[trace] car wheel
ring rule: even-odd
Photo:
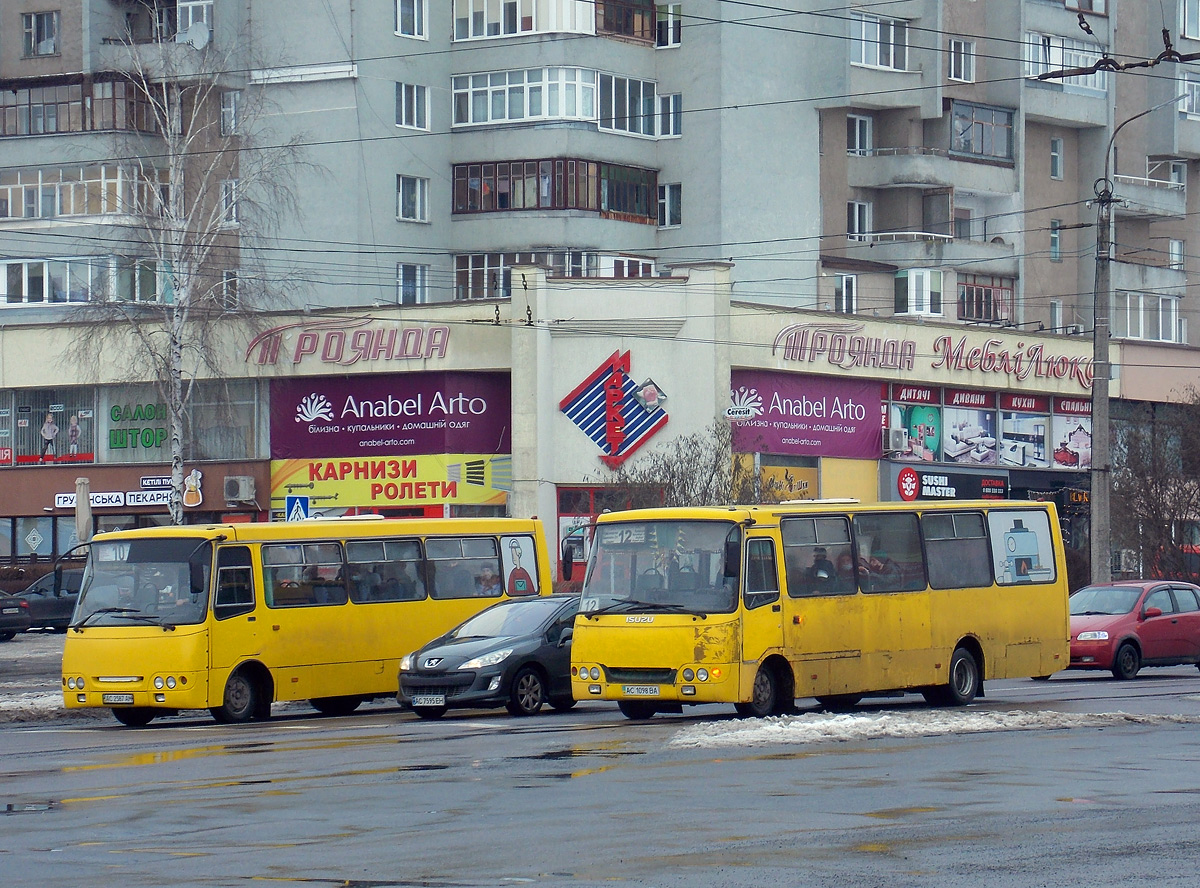
[[[1040,676],[1033,676],[1032,680],[1039,682],[1045,682],[1050,680],[1051,676],[1049,675],[1044,675]]]
[[[578,701],[570,697],[564,698],[553,698],[549,700],[550,706],[557,711],[567,711],[574,707]]]
[[[774,673],[768,666],[760,666],[754,681],[751,701],[747,703],[739,703],[735,705],[736,711],[743,717],[763,718],[775,714],[777,702],[777,681]]]
[[[922,689],[922,695],[929,704],[939,706],[961,706],[971,703],[978,694],[980,686],[980,676],[978,664],[973,655],[967,650],[961,647],[956,649],[951,657],[948,682],[944,685]]]
[[[259,707],[259,691],[252,679],[242,670],[230,676],[226,684],[223,697],[223,705],[210,710],[215,718],[222,723],[245,723],[254,719]]]
[[[313,708],[323,715],[334,716],[343,716],[351,714],[360,706],[363,698],[356,696],[342,696],[340,697],[314,698],[309,701]]]
[[[423,706],[419,707],[413,707],[413,711],[420,719],[433,720],[441,718],[447,712],[447,707],[443,706]]]
[[[156,713],[154,709],[147,707],[133,707],[131,708],[115,708],[111,710],[117,721],[128,727],[142,727],[148,725],[155,717]]]
[[[533,715],[539,712],[546,700],[545,684],[538,670],[530,665],[520,669],[513,680],[509,698],[506,707],[511,715],[518,716],[526,716]]]
[[[623,700],[618,702],[618,707],[621,713],[627,718],[633,720],[644,720],[652,718],[656,712],[656,707],[650,703],[639,701],[631,701]]]
[[[9,641],[15,637],[16,633],[7,631],[5,632],[0,632],[0,642],[5,642]]]
[[[841,695],[820,696],[816,698],[824,709],[831,712],[847,712],[853,709],[862,699],[862,695],[848,694],[839,694]]]
[[[1131,680],[1136,676],[1141,667],[1140,655],[1134,644],[1125,641],[1118,649],[1113,662],[1112,673],[1115,678],[1121,680]]]

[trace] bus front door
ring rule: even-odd
[[[747,553],[743,601],[744,607],[742,621],[742,666],[754,664],[765,658],[770,652],[782,650],[783,636],[779,576],[774,541],[770,539],[750,539],[747,544]],[[744,669],[748,682],[752,684],[756,670]]]
[[[261,651],[261,639],[259,634],[258,605],[260,598],[255,583],[249,548],[242,546],[228,546],[219,548],[213,610],[214,618],[210,639],[210,667],[219,675],[225,674],[246,659],[259,657]],[[220,695],[224,688],[212,688],[211,693]]]

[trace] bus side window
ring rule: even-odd
[[[214,615],[219,621],[254,611],[255,599],[252,568],[249,548],[241,546],[227,546],[218,549],[216,594],[214,604]]]
[[[929,512],[921,517],[921,526],[925,541],[930,587],[936,589],[948,589],[991,586],[993,577],[987,536],[982,513]]]
[[[753,609],[779,601],[779,585],[774,543],[768,539],[751,539],[747,545],[746,574],[746,585],[744,591],[744,602],[747,609]]]
[[[926,588],[925,569],[916,514],[898,513],[865,513],[854,516],[854,533],[858,546],[859,580],[865,591],[878,592],[916,591]]]

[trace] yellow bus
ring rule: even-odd
[[[745,507],[659,508],[602,514],[595,524],[572,646],[572,693],[577,700],[616,700],[627,718],[647,718],[660,711],[678,712],[683,704],[733,703],[742,715],[762,717],[791,710],[794,699],[812,697],[832,711],[853,707],[863,696],[912,690],[937,705],[963,705],[980,695],[984,678],[1045,677],[1069,665],[1068,587],[1059,524],[1052,503],[981,501],[861,504],[853,500]]]
[[[163,527],[98,534],[90,543],[83,585],[65,643],[61,675],[66,708],[109,707],[121,723],[138,727],[165,713],[206,708],[222,723],[268,718],[272,702],[307,700],[321,713],[345,715],[366,699],[397,694],[400,658],[485,607],[506,596],[550,594],[553,579],[541,521],[498,518],[399,520],[350,518],[293,522]]]

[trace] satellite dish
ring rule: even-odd
[[[197,50],[202,50],[207,46],[211,38],[211,31],[207,23],[200,21],[195,21],[186,30],[184,42],[190,45]]]

